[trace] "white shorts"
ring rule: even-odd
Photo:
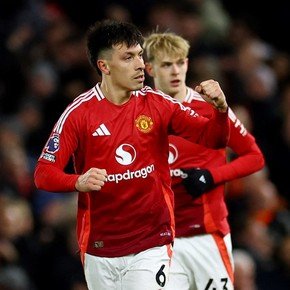
[[[171,259],[172,247],[171,245],[164,245],[166,246],[156,247],[134,254],[122,257],[110,258],[99,257],[85,254],[84,261],[84,272],[89,290],[155,290],[164,289],[168,281],[169,267]]]
[[[207,234],[193,237],[183,238],[176,238],[174,242],[172,261],[170,271],[169,281],[166,290],[219,290],[233,290],[233,263],[231,238],[230,233],[223,238],[218,235]]]

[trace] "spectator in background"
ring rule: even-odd
[[[0,289],[17,290],[35,290],[32,276],[35,265],[35,253],[37,252],[37,248],[34,243],[33,236],[34,220],[31,208],[27,200],[22,197],[12,197],[1,195],[0,198],[0,222]]]
[[[246,251],[241,249],[234,249],[233,252],[234,266],[235,270],[234,275],[234,289],[237,290],[256,290],[258,289],[255,281],[256,277],[256,265],[254,260],[250,254]]]

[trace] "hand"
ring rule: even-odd
[[[198,93],[200,93],[204,100],[212,105],[221,112],[226,112],[228,107],[225,96],[218,82],[213,80],[208,80],[200,83],[200,85],[196,86],[195,89]]]
[[[208,191],[214,187],[214,182],[213,178],[211,174],[208,170],[204,169],[198,169],[195,168],[191,169],[182,169],[182,171],[188,175],[187,177],[183,179],[183,183],[188,193],[194,198],[196,198]]]
[[[75,188],[80,192],[84,192],[99,191],[105,183],[107,175],[106,169],[92,168],[82,175],[79,176],[76,183]]]

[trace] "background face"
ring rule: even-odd
[[[188,60],[185,58],[171,57],[167,55],[164,55],[152,63],[152,75],[154,78],[155,86],[159,89],[163,91],[163,92],[172,96],[176,95],[185,85],[186,75],[188,67]]]

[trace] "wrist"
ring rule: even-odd
[[[217,110],[222,113],[227,113],[228,109],[228,105],[226,103],[224,106],[220,106],[216,107]]]

